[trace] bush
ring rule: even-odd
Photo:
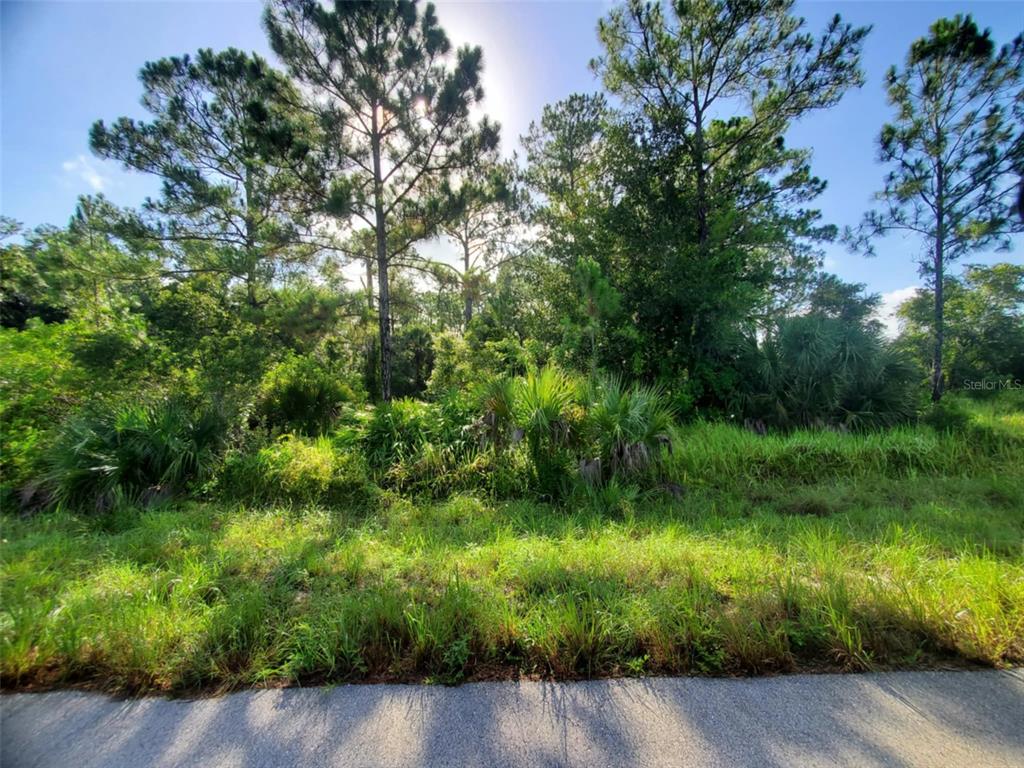
[[[175,399],[148,404],[126,404],[87,411],[69,420],[60,433],[48,457],[47,485],[53,490],[55,500],[70,507],[105,510],[119,503],[146,504],[179,493],[191,482],[203,479],[210,475],[225,439],[227,424],[223,415],[214,409],[195,410]]]
[[[389,489],[440,500],[460,491],[478,494],[494,499],[514,498],[529,493],[534,484],[532,465],[522,450],[467,450],[460,454],[450,447],[438,447],[428,442],[414,459],[396,462],[382,477],[382,483]]]
[[[890,427],[913,420],[916,413],[919,373],[912,364],[881,339],[877,330],[849,324],[837,319],[815,315],[782,319],[760,345],[752,345],[743,361],[745,375],[734,406],[745,418],[782,429],[793,429],[833,425],[856,429]]]
[[[659,466],[665,451],[671,452],[675,438],[674,414],[666,396],[659,388],[637,385],[626,388],[619,377],[610,376],[596,383],[590,397],[590,406],[587,416],[587,430],[597,456],[587,458],[586,466],[591,471],[584,479],[599,482],[617,476],[639,475]],[[592,463],[596,457],[597,465]]]
[[[374,412],[363,443],[375,466],[382,471],[380,480],[387,488],[440,498],[457,491],[480,491],[492,497],[507,497],[515,487],[525,492],[529,489],[528,466],[520,452],[501,450],[509,444],[507,439],[496,442],[492,439],[494,430],[486,416],[477,418],[482,397],[480,392],[470,395],[449,390],[436,405],[412,401],[397,401]],[[511,434],[510,422],[500,422],[506,434]]]
[[[250,454],[235,453],[228,456],[218,482],[218,491],[227,499],[249,499],[258,503],[273,503],[285,501],[333,504],[363,504],[370,496],[372,491],[363,458],[355,452],[336,451],[327,437],[312,439],[286,435]]]
[[[398,399],[388,403],[382,403],[375,408],[370,418],[363,441],[366,457],[372,467],[385,470],[397,462],[415,458],[426,444],[433,442],[442,436],[444,427],[441,411],[436,405],[410,399]]]
[[[292,356],[277,365],[269,371],[262,382],[256,408],[256,415],[261,424],[271,429],[313,436],[326,434],[335,423],[344,404],[353,402],[357,399],[351,387],[337,375],[313,357]]]
[[[536,351],[532,351],[515,339],[481,340],[470,334],[467,338],[451,332],[436,335],[434,339],[433,356],[433,369],[427,388],[428,395],[436,399],[451,391],[464,391],[482,381],[523,375],[535,365]]]
[[[129,315],[121,318],[108,318],[92,326],[82,325],[82,330],[74,335],[69,346],[75,361],[94,376],[108,378],[112,375],[123,376],[140,375],[152,369],[161,356],[161,351],[147,336],[145,323],[141,317]]]
[[[414,324],[400,330],[393,338],[392,375],[391,387],[393,395],[398,398],[405,397],[417,397],[422,395],[426,389],[434,364],[434,349],[430,331],[422,325]]]
[[[470,450],[488,451],[499,457],[517,452],[523,443],[532,471],[531,485],[542,497],[558,498],[565,490],[576,465],[585,484],[598,487],[616,476],[635,480],[660,468],[664,455],[672,450],[675,438],[675,424],[668,398],[659,388],[636,385],[627,389],[616,376],[586,385],[550,365],[520,378],[496,378],[478,387],[475,396],[482,414],[462,431],[472,438],[465,443]]]
[[[68,348],[73,331],[71,324],[45,325],[37,321],[30,321],[26,330],[0,329],[0,358],[3,369],[0,379],[0,476],[5,486],[17,487],[33,479],[42,471],[46,445],[51,437],[52,424],[61,420],[74,405],[80,393],[86,385],[84,373],[74,362]]]
[[[529,373],[517,381],[514,389],[512,413],[516,425],[522,432],[533,467],[538,491],[543,495],[555,498],[561,494],[571,461],[570,446],[576,436],[582,421],[582,413],[577,404],[578,386],[572,379],[553,366],[547,366],[535,373]]]

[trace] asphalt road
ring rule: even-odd
[[[389,685],[251,691],[200,700],[122,699],[72,691],[0,697],[0,764],[5,768],[56,766],[60,768],[195,766],[287,767],[292,766],[637,766],[971,766],[1024,766],[1024,670],[803,676],[735,680],[725,679],[671,678],[573,683],[477,683],[455,688]]]

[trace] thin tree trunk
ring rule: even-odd
[[[705,164],[705,145],[703,125],[703,112],[701,106],[699,88],[694,68],[692,84],[694,115],[694,155],[693,159],[696,172],[696,200],[698,255],[702,262],[706,258],[709,238],[708,213],[707,170]],[[697,332],[703,307],[694,316],[691,323],[689,353],[692,368],[697,369],[703,356],[697,341]]]
[[[258,307],[258,300],[256,294],[255,277],[251,268],[247,278],[247,299],[250,306],[254,308]]]
[[[705,148],[703,126],[703,116],[699,99],[699,91],[696,79],[692,82],[693,90],[694,118],[695,127],[694,136],[694,152],[695,156],[697,205],[698,243],[703,251],[709,238],[707,200],[707,171],[705,167]]]
[[[375,384],[372,380],[374,370],[378,365],[376,357],[377,340],[367,333],[365,348],[365,372],[367,391],[371,390]],[[365,261],[366,274],[365,279],[365,289],[368,312],[366,318],[367,326],[371,322],[374,309],[373,266],[374,259],[368,255]]]
[[[944,203],[943,172],[941,164],[937,170],[936,219],[936,236],[934,248],[934,272],[935,286],[934,295],[935,299],[934,310],[934,343],[931,400],[939,403],[943,393],[943,351],[944,329],[944,295],[943,291],[944,271],[943,255],[944,235]]]
[[[390,298],[388,280],[388,268],[383,199],[380,138],[377,123],[377,111],[375,107],[373,114],[372,154],[374,178],[374,200],[376,251],[378,279],[379,328],[381,351],[381,394],[383,402],[391,402],[391,365],[392,350],[390,312]]]
[[[366,292],[368,309],[371,313],[374,308],[373,274],[373,259],[368,257],[365,261],[366,275]]]
[[[258,304],[256,293],[256,273],[255,238],[252,210],[252,189],[251,172],[248,165],[245,170],[244,184],[246,212],[245,217],[246,243],[246,255],[247,263],[246,280],[247,300],[250,306],[256,308]]]
[[[1024,222],[1024,174],[1022,174],[1018,189],[1017,212],[1020,219]]]
[[[463,242],[464,256],[463,284],[464,302],[464,329],[467,330],[472,319],[473,313],[473,302],[468,282],[469,278],[470,260],[470,255],[468,242]]]

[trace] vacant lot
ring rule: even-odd
[[[359,508],[264,507],[193,501],[142,511],[126,509],[97,516],[50,513],[28,518],[4,517],[2,671],[6,687],[82,683],[111,690],[186,690],[295,682],[380,679],[454,681],[523,675],[564,678],[655,673],[752,674],[825,668],[851,670],[975,663],[997,666],[1024,662],[1024,466],[1020,458],[1020,414],[978,411],[969,430],[947,436],[925,427],[863,436],[811,432],[763,439],[730,426],[698,424],[687,429],[674,462],[686,486],[681,496],[621,494],[556,507],[529,501],[490,501],[466,495],[438,502],[412,500],[384,490]]]

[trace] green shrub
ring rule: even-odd
[[[433,358],[433,369],[427,388],[428,395],[434,399],[450,391],[465,391],[482,381],[486,382],[493,379],[521,376],[535,366],[536,350],[531,351],[527,346],[512,338],[481,340],[471,333],[467,336],[450,332],[438,334],[434,337]]]
[[[853,429],[877,429],[912,423],[917,415],[917,397],[920,372],[910,358],[887,344],[883,343],[877,347],[868,345],[869,351],[861,357],[851,360],[839,403],[842,424]]]
[[[675,439],[675,425],[668,397],[659,388],[636,385],[628,388],[615,376],[585,385],[551,365],[519,378],[495,378],[478,387],[475,398],[482,414],[464,429],[473,439],[467,445],[503,456],[523,443],[531,467],[533,489],[543,496],[558,498],[566,489],[574,467],[578,465],[580,477],[588,484],[598,487],[615,476],[635,479],[660,472],[665,454],[671,452]]]
[[[458,491],[480,490],[495,499],[512,499],[525,497],[529,492],[531,481],[530,465],[522,450],[500,452],[486,451],[478,454],[470,461],[461,463],[454,473],[453,490]]]
[[[271,429],[313,436],[326,434],[335,423],[344,404],[353,402],[357,399],[351,387],[314,357],[292,356],[277,365],[269,371],[262,382],[256,408],[256,415],[263,425]]]
[[[530,467],[522,450],[511,449],[515,430],[510,410],[516,381],[500,379],[470,395],[452,390],[443,394],[437,403],[426,404],[418,401],[398,400],[374,410],[366,429],[363,445],[372,465],[380,471],[379,480],[384,486],[398,491],[438,498],[460,491],[477,491],[494,498],[504,498],[517,492],[526,493],[532,485]],[[487,393],[500,388],[503,383],[509,399],[501,406],[504,416],[496,421],[490,408],[497,407]],[[485,414],[478,416],[482,402]]]
[[[82,330],[74,335],[69,346],[75,361],[93,375],[107,379],[111,374],[124,375],[134,372],[140,373],[153,366],[154,360],[160,358],[160,350],[148,339],[145,324],[141,317],[129,315],[125,317],[108,318],[94,325],[82,325]]]
[[[424,446],[439,439],[444,432],[444,423],[440,408],[433,404],[410,399],[398,399],[388,403],[382,403],[375,408],[368,423],[363,443],[367,459],[372,467],[385,470],[397,462],[416,457]]]
[[[419,324],[412,324],[401,329],[393,338],[392,375],[391,385],[393,396],[397,398],[421,396],[426,389],[434,364],[434,350],[432,338],[429,329]]]
[[[470,427],[480,446],[490,446],[499,451],[514,440],[515,432],[515,411],[518,383],[516,379],[505,377],[498,377],[479,385],[476,390],[476,399],[479,404],[479,410],[483,412]]]
[[[538,491],[542,494],[553,498],[561,495],[571,462],[570,446],[582,421],[582,411],[576,403],[578,396],[578,386],[569,376],[552,366],[547,366],[539,371],[530,373],[516,382],[512,410],[515,423],[522,432],[533,467]]]
[[[218,482],[218,489],[225,498],[248,499],[258,503],[273,503],[285,501],[332,504],[360,504],[366,501],[372,492],[364,461],[358,453],[336,450],[329,439],[322,437],[313,439],[286,435],[253,453],[235,453],[228,456]]]
[[[451,331],[435,334],[433,343],[434,363],[427,389],[428,394],[432,396],[467,386],[472,379],[474,373],[468,360],[468,346],[462,334]]]
[[[599,482],[614,476],[633,476],[645,473],[659,466],[665,453],[672,450],[675,437],[674,414],[666,396],[659,388],[639,385],[626,388],[619,377],[608,376],[594,384],[587,416],[587,432],[597,455],[593,457],[585,457],[586,465],[591,468],[588,479]],[[594,457],[599,461],[593,465]]]
[[[2,364],[0,375],[0,479],[5,486],[16,488],[37,478],[43,472],[46,448],[52,439],[53,425],[62,421],[75,406],[82,393],[88,386],[85,373],[74,361],[69,346],[77,328],[71,323],[46,325],[31,319],[24,331],[0,328],[0,360]]]
[[[916,413],[919,374],[913,364],[882,340],[877,330],[849,324],[835,318],[807,315],[782,319],[759,345],[752,345],[743,361],[745,375],[735,400],[735,408],[746,418],[782,429],[791,429],[837,425],[858,429],[888,427],[912,421]]]
[[[478,402],[472,394],[461,391],[452,390],[439,397],[436,403],[441,418],[441,432],[438,440],[444,446],[450,449],[458,456],[463,456],[479,447],[479,442],[472,433],[471,424],[477,416],[479,409]]]
[[[469,450],[459,455],[451,448],[440,448],[429,442],[415,458],[394,464],[382,477],[383,484],[395,490],[440,500],[458,492],[471,492],[495,499],[511,498],[528,494],[533,484],[532,465],[521,451]]]
[[[472,423],[476,411],[473,398],[454,391],[445,392],[438,403],[401,399],[377,407],[371,414],[365,428],[361,443],[370,465],[378,472],[378,480],[389,488],[442,498],[453,490],[486,489],[487,478],[466,473],[463,467],[474,462],[482,447]]]
[[[111,407],[101,406],[72,417],[62,429],[48,457],[47,483],[57,501],[71,507],[108,509],[118,502],[147,503],[183,491],[191,481],[201,480],[210,475],[225,439],[227,424],[222,414],[214,409],[195,410],[176,400],[164,400],[149,404],[127,404]]]

